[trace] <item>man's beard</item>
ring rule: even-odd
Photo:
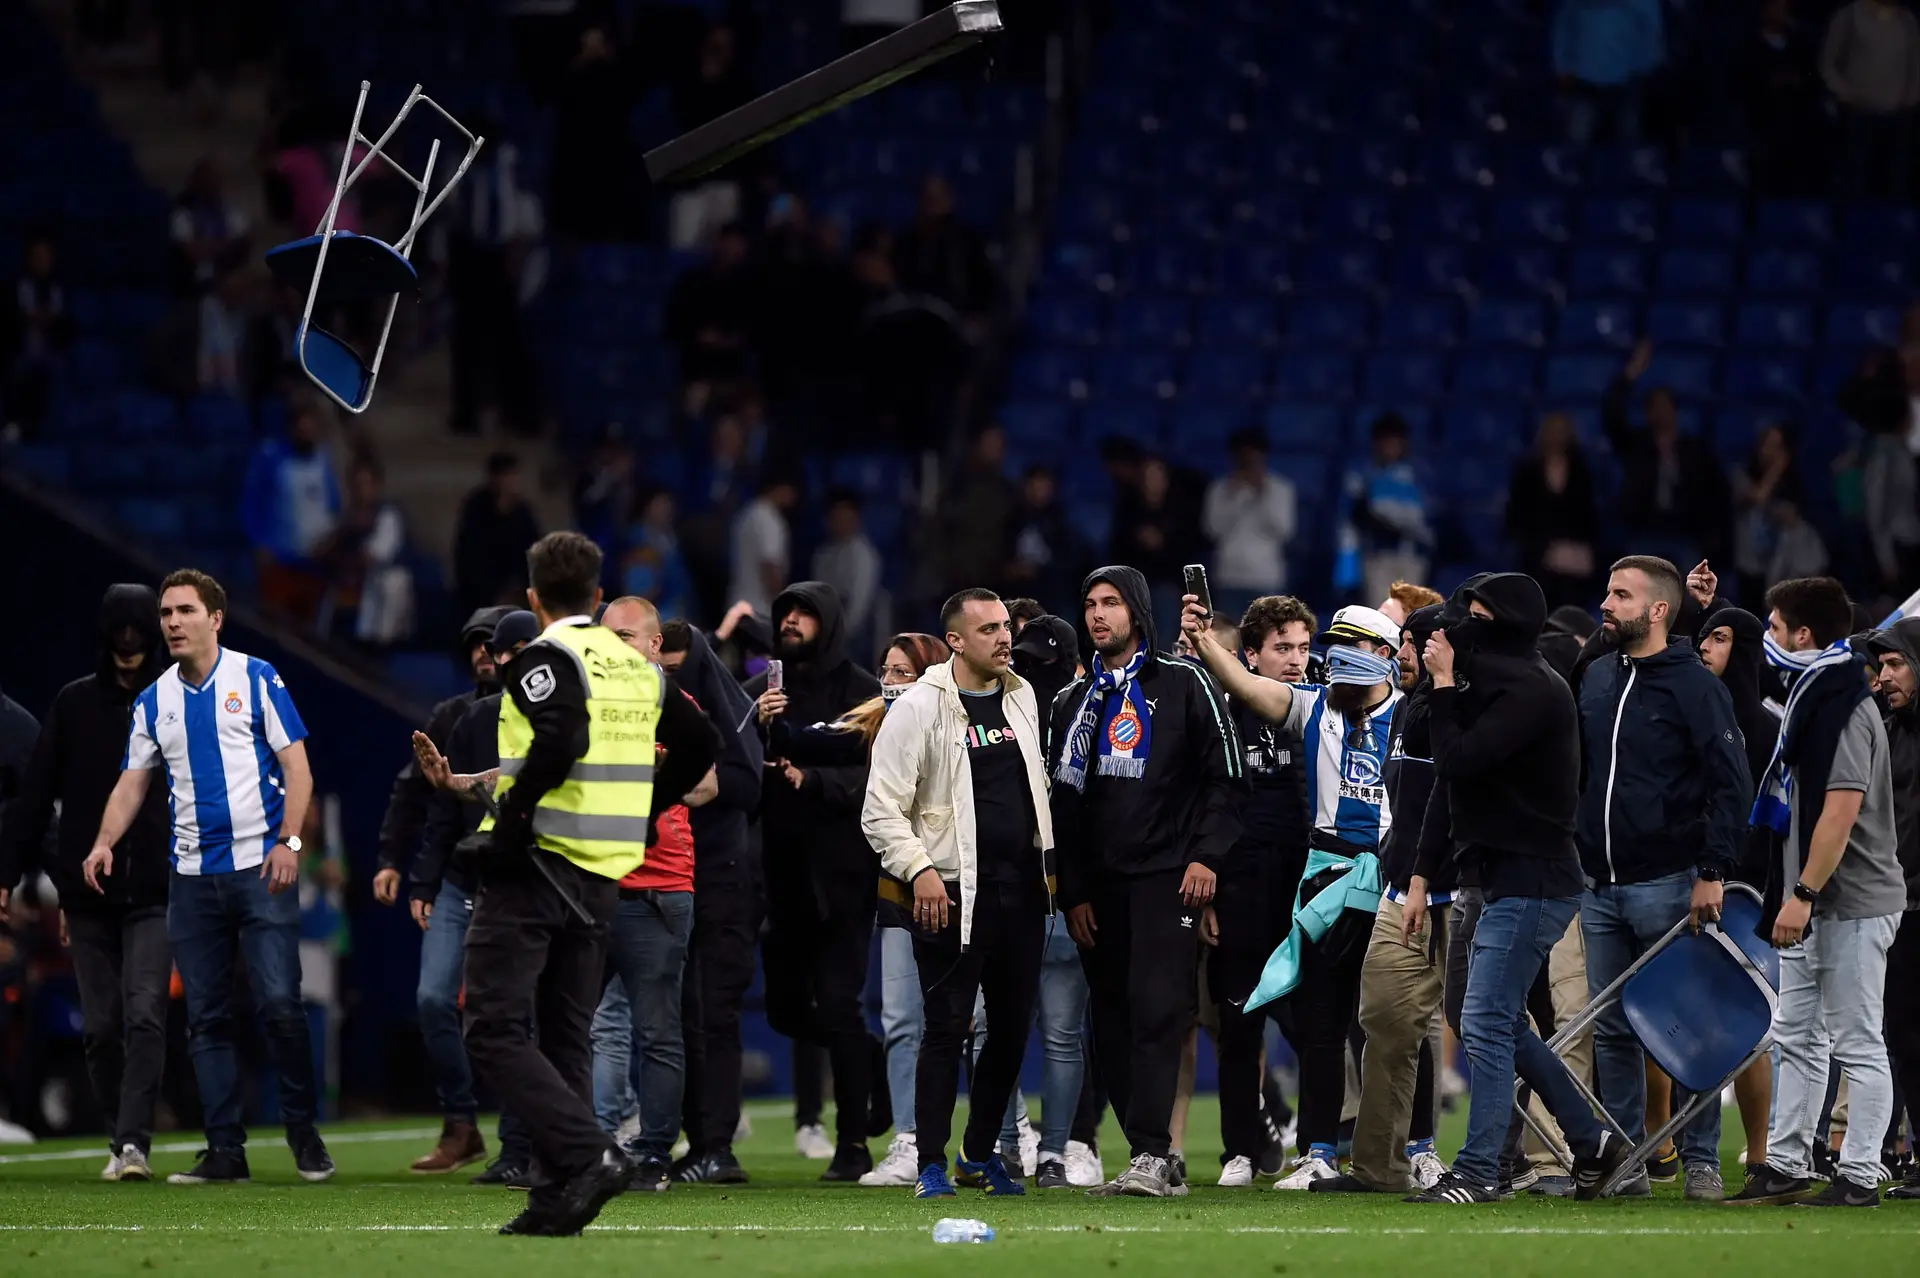
[[[1097,653],[1104,658],[1110,658],[1118,656],[1134,643],[1134,634],[1130,630],[1124,633],[1110,632],[1108,639],[1103,643],[1097,640],[1093,642]]]
[[[1329,709],[1347,718],[1353,718],[1365,711],[1375,695],[1375,685],[1334,684],[1327,686],[1326,702]]]
[[[1643,615],[1636,619],[1615,618],[1613,622],[1614,628],[1613,636],[1617,647],[1632,648],[1645,640],[1651,635],[1651,621],[1649,616]]]
[[[817,649],[817,640],[804,639],[782,631],[778,641],[779,653],[783,660],[798,663],[805,663],[813,657]]]

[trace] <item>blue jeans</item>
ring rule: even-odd
[[[642,1133],[630,1151],[639,1158],[666,1162],[680,1128],[685,1072],[685,1053],[682,1029],[682,981],[693,916],[693,893],[662,891],[621,899],[615,915],[608,948],[609,984],[623,984],[630,1008],[629,1033],[601,1032],[601,1017],[595,1016],[594,1085],[596,1117],[607,1131],[617,1126],[622,1113],[616,1097],[631,1080],[638,1091]]]
[[[257,867],[209,875],[172,875],[167,919],[169,937],[187,998],[191,1053],[205,1114],[205,1129],[209,1147],[242,1147],[246,1139],[232,1009],[236,953],[245,955],[253,995],[263,1016],[279,1080],[280,1115],[290,1135],[313,1127],[316,1101],[315,1062],[300,988],[299,891],[291,888],[273,895]]]
[[[904,928],[884,928],[881,933],[881,1025],[895,1131],[901,1135],[915,1132],[915,1081],[917,1062],[924,1031],[924,1006],[917,965],[914,956],[912,934]]]
[[[1531,1027],[1525,1006],[1527,994],[1550,952],[1571,923],[1579,905],[1574,898],[1505,897],[1485,904],[1473,940],[1460,1032],[1471,1065],[1470,1110],[1466,1142],[1453,1167],[1475,1183],[1489,1187],[1498,1184],[1501,1155],[1511,1125],[1515,1069],[1556,1118],[1576,1156],[1591,1156],[1597,1151],[1602,1126],[1580,1094],[1566,1068]]]
[[[1089,989],[1077,949],[1065,927],[1064,915],[1053,918],[1040,972],[1036,1013],[1044,1056],[1040,1153],[1064,1158],[1080,1096],[1084,1071],[1082,1035],[1086,1023]],[[1017,1089],[1010,1100],[1000,1140],[1009,1149],[1017,1148],[1017,1122],[1028,1115],[1024,1097]],[[976,1054],[986,1035],[986,1016],[983,1003],[976,1003]]]
[[[1590,998],[1596,998],[1689,912],[1694,875],[1691,870],[1640,883],[1605,886],[1583,894],[1580,921],[1585,945]],[[1625,1137],[1636,1146],[1645,1139],[1647,1084],[1645,1051],[1629,1024],[1622,1005],[1617,1002],[1598,1017],[1593,1030],[1599,1098]],[[1682,1132],[1676,1144],[1684,1164],[1720,1167],[1721,1106],[1715,1097]],[[1690,1094],[1676,1087],[1675,1110],[1686,1104]]]
[[[421,945],[420,970],[416,993],[421,1032],[434,1075],[439,1102],[446,1120],[474,1123],[478,1110],[471,1066],[465,1048],[462,1030],[460,999],[463,980],[465,939],[474,899],[450,882],[441,882]]]

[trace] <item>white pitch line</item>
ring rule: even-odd
[[[1341,1236],[1358,1233],[1422,1236],[1432,1234],[1542,1236],[1719,1236],[1740,1237],[1777,1234],[1775,1228],[1721,1228],[1562,1226],[1505,1226],[1434,1229],[1426,1227],[1272,1226],[1233,1226],[1213,1229],[1148,1226],[1053,1224],[1005,1227],[1009,1237],[1025,1233],[1086,1234],[1199,1234]],[[225,1225],[0,1224],[0,1233],[183,1233],[206,1234],[241,1233],[280,1234],[495,1232],[497,1226],[477,1223],[460,1225],[412,1224],[379,1224],[336,1226],[263,1225],[247,1224]],[[598,1224],[587,1227],[590,1233],[673,1234],[921,1234],[929,1231],[922,1225]],[[1866,1234],[1845,1230],[1851,1237],[1903,1235],[1909,1231],[1877,1230]],[[1826,1234],[1827,1228],[1797,1229],[1798,1233]]]
[[[412,1141],[439,1136],[441,1128],[422,1128],[374,1132],[346,1132],[326,1135],[325,1140],[330,1146],[405,1140]],[[34,1163],[98,1158],[103,1151],[97,1147],[17,1155],[0,1155],[0,1165]],[[188,1141],[177,1141],[154,1145],[150,1153],[193,1153],[205,1148],[204,1138]]]

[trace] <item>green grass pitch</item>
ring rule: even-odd
[[[941,1262],[1027,1274],[1151,1274],[1184,1278],[1320,1273],[1541,1275],[1736,1274],[1743,1278],[1828,1271],[1920,1274],[1920,1203],[1889,1203],[1871,1212],[1685,1204],[1674,1186],[1660,1186],[1653,1201],[1584,1204],[1536,1198],[1474,1208],[1413,1206],[1390,1200],[1213,1188],[1218,1108],[1204,1099],[1194,1105],[1189,1163],[1198,1186],[1186,1200],[1096,1200],[1074,1190],[1000,1201],[963,1191],[958,1201],[916,1203],[906,1191],[820,1185],[821,1166],[796,1155],[781,1105],[754,1104],[755,1135],[738,1150],[755,1178],[749,1187],[677,1187],[664,1196],[629,1195],[613,1203],[582,1239],[505,1239],[492,1232],[521,1206],[512,1191],[470,1187],[463,1177],[412,1177],[405,1165],[432,1142],[427,1123],[342,1125],[325,1129],[340,1171],[330,1184],[302,1184],[275,1128],[253,1133],[251,1186],[226,1188],[101,1184],[99,1144],[70,1142],[0,1151],[0,1272],[11,1278],[164,1274],[211,1278],[285,1274],[311,1277],[527,1278],[552,1264],[634,1273],[718,1273],[733,1276],[898,1274]],[[935,1249],[929,1230],[940,1216],[974,1216],[995,1225],[1000,1239],[982,1247]],[[191,1165],[191,1137],[163,1136],[152,1162],[161,1176]],[[1728,1122],[1728,1165],[1738,1153],[1738,1122]],[[1446,1131],[1457,1144],[1463,1121],[1455,1114]],[[1106,1147],[1124,1148],[1117,1131],[1109,1131]]]

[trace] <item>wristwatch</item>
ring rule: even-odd
[[[277,844],[283,845],[298,856],[302,851],[302,841],[298,835],[284,836],[276,840]]]
[[[1702,867],[1697,870],[1697,880],[1708,882],[1721,882],[1723,878],[1722,871],[1716,867]]]
[[[1792,892],[1796,898],[1810,904],[1816,903],[1820,894],[1801,880],[1795,883]]]

